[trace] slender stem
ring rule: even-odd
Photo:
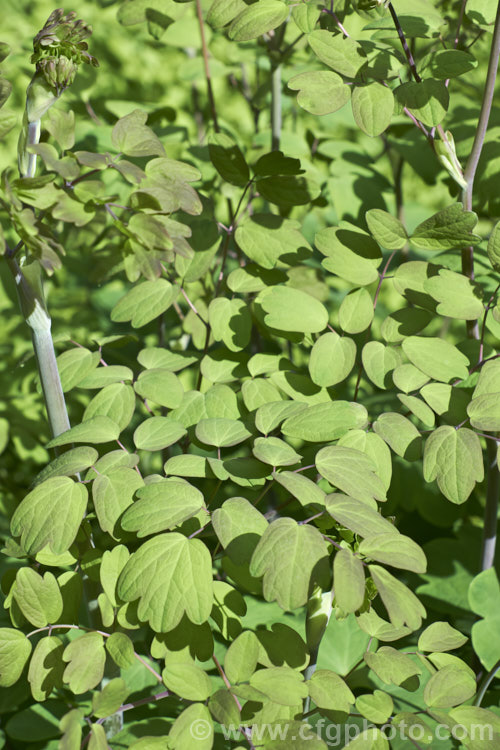
[[[463,202],[464,210],[472,211],[474,183],[477,169],[483,148],[493,101],[500,51],[500,0],[498,5],[487,73],[481,108],[472,148],[465,168],[464,175],[466,186],[463,191]],[[471,245],[462,249],[462,272],[472,280],[474,276],[474,250]],[[470,338],[479,338],[479,332],[477,321],[468,321],[467,326],[467,333]]]
[[[56,359],[51,332],[51,321],[40,295],[26,277],[15,258],[7,258],[7,262],[15,281],[21,310],[26,322],[31,329],[33,344],[51,432],[54,437],[69,429],[70,425]]]
[[[209,56],[204,27],[203,12],[202,14],[201,0],[196,0],[196,8],[200,34],[205,76],[210,110],[215,132],[220,132],[215,102],[212,85],[209,61]]]
[[[461,28],[463,21],[467,0],[462,0],[457,28],[455,34],[454,45],[454,49],[456,49],[458,45]]]
[[[488,463],[486,503],[485,507],[481,557],[481,570],[483,571],[493,567],[495,559],[498,519],[498,505],[500,490],[500,473],[497,462],[497,443],[489,441],[487,444],[487,455]]]
[[[330,15],[335,21],[338,27],[346,38],[351,37],[347,31],[336,14],[333,9],[333,0],[331,0],[330,4],[330,8],[323,8],[320,12]]]
[[[484,677],[478,691],[474,704],[476,707],[480,707],[483,699],[492,681],[500,669],[500,659],[494,666]]]
[[[481,330],[480,345],[478,361],[481,362],[483,357],[484,349],[484,339],[486,328],[486,321],[490,310],[494,303],[497,294],[500,289],[500,284],[498,284],[495,290],[491,296],[487,304],[483,318]]]
[[[215,655],[213,655],[212,658],[219,672],[228,690],[231,691],[232,687],[219,661]],[[231,693],[237,706],[239,711],[241,712],[242,706],[237,696]]]
[[[281,65],[278,64],[273,68],[271,78],[271,94],[272,98],[271,119],[272,140],[271,141],[271,151],[277,151],[280,147],[280,142],[282,122],[282,114],[281,91],[282,86],[281,77]]]
[[[478,123],[471,152],[467,162],[464,174],[467,186],[464,190],[463,197],[464,207],[467,211],[472,209],[472,199],[475,176],[482,151],[487,130],[493,99],[499,59],[500,55],[500,1],[498,6],[487,74],[480,114]]]
[[[417,71],[414,59],[398,17],[391,1],[387,6],[391,14],[395,26],[412,74],[416,82],[421,82],[421,78]]]

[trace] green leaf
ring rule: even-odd
[[[467,642],[468,638],[447,623],[442,621],[437,621],[428,626],[421,634],[418,641],[418,647],[419,651],[436,652],[434,651],[445,652],[459,648]]]
[[[296,102],[306,111],[316,115],[323,115],[335,112],[342,108],[351,98],[351,91],[338,74],[331,71],[315,71],[298,74],[289,79],[287,84],[290,89],[299,91]]]
[[[447,112],[449,105],[449,93],[444,81],[440,81],[430,78],[420,82],[411,82],[405,83],[398,87],[394,92],[401,105],[408,108],[411,113],[419,120],[429,127],[436,127],[442,122]]]
[[[247,380],[242,383],[241,392],[244,404],[248,411],[255,411],[265,404],[275,403],[281,399],[281,395],[277,388],[267,379],[263,378],[256,378],[251,380]]]
[[[107,742],[106,735],[104,728],[101,724],[92,724],[90,728],[90,740],[88,746],[89,750],[105,750],[109,747]]]
[[[9,97],[11,93],[12,89],[12,85],[9,80],[8,80],[0,76],[0,108],[2,107]]]
[[[385,501],[386,497],[385,489],[380,479],[374,472],[375,466],[372,460],[364,453],[358,450],[342,446],[328,446],[317,452],[315,461],[318,472],[334,486],[354,498],[370,505],[376,500]]]
[[[384,734],[377,728],[369,728],[360,732],[353,741],[348,743],[351,750],[389,750],[389,744]]]
[[[429,376],[410,363],[399,365],[393,370],[392,375],[393,381],[397,388],[405,393],[409,393],[417,390],[421,388],[429,381]],[[451,386],[443,386],[446,387],[451,388]],[[439,384],[431,384],[435,386]]]
[[[185,368],[198,361],[198,356],[192,353],[171,351],[157,347],[148,347],[141,350],[137,357],[138,362],[146,369],[153,369],[158,368],[168,370],[171,372],[176,372]]]
[[[425,481],[432,481],[436,479],[440,490],[450,502],[461,504],[466,501],[474,488],[476,481],[482,482],[484,475],[482,452],[479,438],[472,430],[465,428],[456,429],[451,426],[441,426],[434,431],[426,441],[424,452],[423,470]]]
[[[194,664],[185,661],[177,663],[168,661],[162,673],[163,681],[167,688],[184,699],[196,701],[204,701],[212,694],[212,686],[210,678],[202,669]]]
[[[328,442],[339,438],[351,429],[362,428],[367,424],[367,413],[365,407],[359,404],[342,401],[336,401],[313,405],[286,419],[283,424],[281,430],[284,435],[291,438],[297,438],[313,442]]]
[[[405,308],[397,311],[388,316],[383,322],[381,328],[381,333],[384,339],[389,343],[401,343],[405,337],[419,332],[427,326],[431,320],[431,316],[427,311],[412,307],[414,308]]]
[[[384,486],[388,489],[391,483],[392,469],[392,464],[391,453],[388,447],[382,438],[372,432],[366,432],[363,430],[351,430],[339,440],[338,445],[359,450],[366,454],[373,461],[375,468],[375,472],[382,482]]]
[[[150,322],[166,311],[174,302],[178,293],[178,287],[173,286],[165,279],[161,278],[153,281],[146,281],[135,285],[114,307],[111,313],[111,319],[116,322],[124,322],[131,321],[132,328],[139,328]]]
[[[497,574],[493,567],[478,574],[469,585],[468,598],[470,607],[481,619],[472,625],[471,635],[472,645],[481,662],[488,671],[494,668],[498,660],[497,638],[496,634],[500,625],[500,586]]]
[[[324,387],[330,387],[345,380],[354,366],[356,355],[356,346],[353,340],[347,337],[341,337],[335,332],[331,331],[324,334],[317,339],[311,351],[308,365],[312,381],[317,385]]]
[[[282,471],[273,475],[274,480],[284,487],[292,495],[300,502],[302,506],[313,505],[325,507],[325,492],[316,484],[302,474],[289,471]]]
[[[209,8],[206,19],[209,24],[215,29],[220,29],[229,23],[241,12],[247,7],[243,0],[214,0]]]
[[[139,600],[138,611],[139,619],[148,621],[155,632],[168,632],[177,626],[185,612],[193,624],[200,624],[206,621],[210,614],[213,600],[212,587],[212,565],[210,552],[199,539],[188,539],[181,534],[174,532],[158,535],[142,544],[126,563],[118,582],[118,596],[125,602]]]
[[[496,271],[500,270],[500,221],[495,224],[495,225],[492,231],[488,242],[487,251],[490,262],[493,267]]]
[[[133,644],[129,637],[124,633],[118,632],[114,632],[106,641],[106,649],[117,666],[123,669],[130,667],[134,660],[134,649]]]
[[[396,727],[400,727],[407,735],[411,732],[413,736],[419,736],[419,742],[425,745],[431,745],[435,737],[434,733],[426,723],[417,715],[407,712],[399,712],[393,716],[392,724]]]
[[[198,489],[187,483],[168,479],[141,487],[136,492],[138,498],[125,512],[120,521],[121,527],[126,531],[136,532],[138,537],[142,537],[172,529],[198,513],[204,506],[203,495]]]
[[[424,424],[432,428],[435,424],[435,416],[432,410],[420,399],[415,396],[396,394],[401,403]]]
[[[475,695],[476,691],[476,684],[474,673],[452,665],[447,665],[431,676],[425,687],[424,694],[424,700],[427,706],[434,708],[448,708],[459,705],[465,702]]]
[[[20,544],[27,554],[35,555],[48,545],[55,555],[67,551],[75,539],[87,505],[87,490],[82,484],[76,483],[68,477],[53,477],[40,484],[24,498],[13,514],[11,522],[11,531],[14,537],[21,537]]]
[[[249,6],[239,14],[232,22],[228,32],[229,38],[237,42],[252,40],[274,29],[283,23],[286,19],[288,15],[288,8],[285,3],[275,0],[260,0],[256,4]]]
[[[294,331],[304,333],[314,333],[321,332],[328,325],[328,312],[320,301],[303,291],[288,286],[278,285],[270,288],[261,293],[257,299],[266,313],[265,320],[266,325],[284,331]]]
[[[255,425],[258,430],[266,435],[271,432],[282,423],[285,419],[303,411],[307,408],[307,404],[296,401],[284,401],[273,401],[258,408],[255,417]]]
[[[8,44],[4,42],[0,42],[0,62],[3,62],[7,57],[10,54],[11,50],[10,46]]]
[[[31,654],[32,646],[30,641],[21,631],[8,628],[0,628],[0,688],[10,687],[18,681]]]
[[[292,610],[307,603],[308,592],[312,581],[324,581],[328,564],[326,544],[318,530],[308,525],[299,525],[292,518],[279,518],[267,527],[253,554],[250,567],[251,574],[257,577],[264,576],[263,584],[264,598],[268,601],[276,600],[283,609]]]
[[[359,546],[358,550],[360,554],[377,561],[391,566],[415,572],[421,574],[426,572],[427,568],[427,563],[425,555],[420,546],[409,537],[399,534],[396,537],[392,531],[387,533],[376,534],[362,541]]]
[[[64,671],[63,679],[73,693],[78,695],[94,688],[99,684],[103,677],[106,654],[105,653],[103,636],[96,632],[88,632],[72,640],[66,647],[63,653],[63,660],[68,663]]]
[[[286,175],[271,175],[271,176],[259,179],[255,182],[258,193],[266,200],[288,209],[291,206],[308,204],[317,198],[320,194],[321,190],[319,185],[306,177],[298,177]]]
[[[119,119],[113,128],[111,137],[114,148],[120,152],[128,156],[140,157],[156,155],[163,156],[165,153],[163,146],[158,138],[155,134],[146,124],[148,117],[146,113],[137,109],[129,114]]]
[[[119,575],[130,556],[128,549],[123,545],[118,545],[110,550],[105,550],[102,556],[99,572],[100,581],[107,598],[113,607],[119,606],[116,596],[116,586]]]
[[[340,227],[323,229],[316,234],[315,241],[318,250],[327,257],[321,264],[330,272],[357,286],[367,286],[378,279],[377,269],[382,259],[382,254],[378,245],[369,235],[354,225],[343,222]]]
[[[388,412],[381,415],[373,424],[373,429],[391,448],[395,453],[409,461],[413,461],[417,460],[421,457],[422,447],[422,439],[418,430],[410,420],[400,414],[393,412]]]
[[[248,182],[250,178],[249,168],[241,151],[232,138],[225,134],[221,133],[211,133],[208,139],[208,145],[210,158],[216,170],[225,181],[238,186],[245,186]]]
[[[232,693],[228,689],[222,688],[211,695],[208,705],[209,709],[212,715],[220,724],[227,725],[231,725],[239,726],[241,722],[241,715]]]
[[[325,30],[316,30],[308,35],[308,42],[316,55],[320,60],[339,74],[351,78],[355,78],[360,68],[366,61],[366,55],[361,46],[350,37],[345,38],[341,33],[334,35]]]
[[[253,166],[254,173],[260,177],[276,175],[297,175],[302,173],[301,164],[300,159],[292,158],[287,156],[280,150],[274,150],[265,154],[258,159]],[[293,220],[294,225],[299,225]],[[260,215],[269,217],[269,215]]]
[[[106,474],[100,473],[93,482],[92,493],[95,510],[101,529],[113,536],[118,533],[117,523],[124,510],[132,504],[134,492],[145,484],[140,475],[131,468],[122,466],[113,468]]]
[[[470,739],[463,738],[473,750],[480,750],[481,746],[487,747],[486,743],[491,742],[491,746],[492,750],[500,737],[500,723],[498,715],[491,710],[473,706],[462,705],[449,711],[448,716],[455,722],[466,730]],[[488,730],[484,739],[481,735],[474,741],[473,738],[477,731],[477,727],[483,727]]]
[[[159,451],[177,442],[186,435],[186,429],[179,423],[169,417],[157,416],[153,416],[143,421],[136,429],[133,436],[134,443],[137,449],[149,451]]]
[[[420,249],[439,251],[456,248],[466,245],[477,245],[481,240],[480,236],[473,234],[473,230],[477,223],[477,215],[471,211],[464,210],[461,203],[455,203],[438,212],[417,226],[410,239],[412,245]]]
[[[426,617],[426,611],[422,604],[411,590],[383,568],[377,565],[369,565],[369,571],[374,583],[388,613],[390,621],[396,628],[406,625],[412,630],[416,630],[421,627],[422,619]]]
[[[160,368],[143,371],[134,385],[134,389],[137,394],[143,398],[165,407],[173,409],[181,405],[184,392],[182,385],[177,376],[173,373],[165,369]]]
[[[375,81],[364,86],[356,86],[352,94],[351,104],[354,118],[357,125],[363,132],[372,137],[378,136],[385,131],[390,124],[392,118],[394,107],[394,96],[391,89]]]
[[[33,484],[37,485],[54,476],[73,476],[82,472],[94,464],[97,460],[99,454],[95,449],[88,446],[74,448],[69,450],[57,457],[36,476]]]
[[[131,369],[125,366],[113,365],[99,367],[77,384],[79,388],[97,389],[101,389],[110,384],[126,380],[133,381],[133,373]]]
[[[383,682],[387,684],[401,685],[411,678],[422,674],[422,668],[407,655],[398,651],[392,647],[388,646],[383,646],[378,649],[376,653],[370,652],[366,652],[363,658],[368,665]]]
[[[18,117],[16,113],[9,111],[5,110],[0,112],[0,138],[4,138],[16,125],[18,121]]]
[[[200,703],[196,703],[189,706],[176,718],[168,735],[168,743],[170,750],[182,750],[188,746],[194,750],[209,750],[213,747],[214,735],[214,730],[213,725],[208,708],[204,705]],[[199,727],[203,731],[199,731],[199,735],[193,736],[193,727]]]
[[[246,499],[235,497],[225,501],[222,506],[214,511],[212,515],[212,524],[221,545],[236,564],[241,565],[249,562],[252,554],[260,538],[267,528],[268,523],[264,516]]]
[[[469,359],[452,344],[447,340],[440,338],[410,336],[403,341],[402,348],[411,363],[431,378],[447,384],[451,379],[467,379]]]
[[[343,331],[350,334],[354,334],[359,333],[365,330],[371,325],[374,315],[373,301],[370,294],[365,288],[361,288],[347,294],[342,301],[339,310],[339,324]]]
[[[212,300],[209,306],[209,322],[213,336],[216,341],[223,341],[227,348],[232,351],[239,351],[246,348],[250,341],[252,325],[251,315],[247,305],[242,299],[230,299],[218,297]]]
[[[197,439],[206,444],[218,447],[230,447],[238,444],[244,441],[252,435],[242,422],[235,419],[217,418],[200,420],[196,426],[195,431]]]
[[[281,439],[273,437],[267,438],[257,438],[254,442],[252,452],[257,459],[274,467],[295,465],[301,461],[302,456],[296,452],[293,448]]]
[[[63,609],[63,602],[60,590],[55,576],[50,572],[46,572],[43,577],[31,568],[24,567],[18,570],[14,587],[14,598],[26,619],[37,628],[42,628],[49,624],[55,624],[61,616]]]
[[[52,107],[48,112],[48,117],[45,121],[45,127],[52,137],[56,140],[62,151],[69,150],[73,148],[75,141],[75,116],[72,110],[66,112],[60,109]]]
[[[402,249],[406,245],[408,238],[405,228],[401,222],[390,214],[380,209],[375,208],[367,211],[365,217],[369,230],[374,239],[383,247],[390,251]]]
[[[393,712],[394,705],[391,696],[380,690],[376,690],[371,694],[362,694],[357,697],[355,705],[358,712],[372,723],[379,724],[385,724]]]
[[[456,77],[464,74],[477,67],[477,62],[471,54],[465,51],[456,49],[447,49],[438,51],[433,54],[429,64],[429,68],[434,78],[439,79],[446,79]]]
[[[103,416],[108,417],[119,427],[121,432],[127,427],[133,416],[135,409],[135,400],[134,391],[131,386],[118,382],[105,386],[89,403],[82,417],[82,421],[86,421],[97,416]]]
[[[365,372],[371,381],[381,389],[385,389],[389,387],[391,383],[390,373],[401,363],[401,357],[399,349],[390,346],[386,346],[380,342],[376,341],[370,341],[363,347],[362,354],[362,361]]]
[[[98,718],[105,718],[115,713],[125,701],[129,693],[129,689],[122,678],[114,678],[105,685],[100,692],[94,695],[92,701],[92,707],[93,715]]]
[[[250,676],[249,685],[263,693],[270,700],[281,705],[288,706],[298,706],[309,693],[302,674],[291,668],[286,666],[257,670]]]
[[[324,669],[317,669],[306,683],[311,697],[318,708],[334,711],[338,711],[349,713],[351,707],[354,703],[355,699],[353,694],[342,678],[330,670]]]
[[[475,287],[467,277],[446,269],[441,269],[438,275],[427,280],[424,284],[425,289],[438,303],[437,312],[442,315],[462,320],[475,320],[483,315],[484,311],[483,304],[477,296]]]
[[[28,680],[30,684],[32,694],[35,701],[45,701],[49,696],[54,688],[62,688],[64,664],[62,658],[64,647],[63,642],[56,636],[41,637],[34,650],[30,663],[28,673]]]
[[[248,681],[254,672],[256,668],[261,648],[260,644],[254,632],[250,631],[244,631],[232,642],[226,653],[224,661],[224,668],[227,676],[231,684],[235,684]]]
[[[310,245],[300,231],[296,222],[270,214],[256,214],[243,218],[236,229],[235,238],[238,244],[247,257],[265,269],[273,269],[277,262],[294,264],[311,256],[312,250]]]
[[[398,532],[391,522],[384,518],[379,512],[360,500],[340,494],[335,493],[327,496],[326,501],[326,507],[328,512],[337,522],[350,529],[354,532],[364,537],[381,534],[390,534],[397,535]]]
[[[345,613],[352,613],[360,609],[363,603],[365,595],[365,578],[362,561],[357,557],[348,549],[341,549],[335,554],[333,569],[333,588],[337,605]]]
[[[80,347],[67,350],[57,357],[57,364],[64,393],[71,390],[93,370],[98,366],[99,360],[99,352],[93,353],[87,349]]]
[[[495,360],[485,363],[481,369],[479,379],[473,394],[472,400],[467,407],[467,413],[470,419],[472,426],[478,429],[488,431],[498,431],[500,422],[500,412],[498,406],[498,394],[500,391],[500,362]]]
[[[57,447],[74,443],[107,443],[118,439],[120,432],[120,427],[111,419],[107,416],[100,415],[91,418],[62,433],[53,439],[47,444],[47,448]]]

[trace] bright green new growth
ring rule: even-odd
[[[5,327],[0,365],[0,432],[3,553],[0,560],[4,604],[0,635],[0,711],[5,742],[21,750],[116,750],[309,749],[324,750],[338,728],[353,730],[339,742],[354,750],[397,750],[409,743],[434,747],[439,724],[442,750],[495,748],[500,742],[498,704],[500,589],[494,565],[500,484],[497,449],[500,431],[499,275],[497,131],[487,128],[500,45],[500,16],[495,3],[367,0],[287,5],[279,0],[191,2],[126,0],[114,11],[112,1],[88,9],[101,62],[100,77],[76,76],[81,64],[98,65],[86,46],[92,28],[64,10],[55,10],[36,37],[19,148],[20,179],[11,174],[15,115],[0,111],[2,245],[33,340],[42,393],[11,300],[12,284],[0,301]],[[473,738],[474,724],[493,733],[486,742]],[[0,76],[0,106],[13,87]],[[388,740],[385,725],[402,735]],[[10,50],[0,43],[0,63]]]

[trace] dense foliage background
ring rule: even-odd
[[[322,747],[348,744],[325,727],[408,722],[425,726],[415,740],[363,734],[348,746],[360,750],[432,746],[483,750],[498,747],[500,724],[498,677],[500,589],[495,572],[481,557],[486,499],[490,497],[488,534],[496,530],[500,374],[495,358],[500,338],[500,234],[493,230],[500,211],[499,107],[493,107],[473,191],[473,215],[462,210],[461,174],[450,160],[451,143],[464,167],[474,143],[492,42],[497,3],[399,0],[393,3],[418,71],[415,79],[388,8],[373,2],[306,3],[148,0],[81,2],[75,10],[94,30],[88,46],[100,66],[82,65],[73,83],[43,119],[37,174],[53,180],[17,180],[17,146],[30,79],[33,38],[54,8],[44,0],[4,0],[1,40],[11,48],[0,69],[13,88],[0,112],[0,219],[7,246],[44,267],[44,287],[72,431],[52,443],[29,330],[22,317],[9,264],[0,262],[0,528],[4,542],[0,565],[4,604],[0,625],[0,717],[5,748],[151,748]],[[435,738],[434,726],[493,726],[493,739]],[[296,733],[281,741],[257,729],[275,722]],[[461,249],[474,245],[474,278],[463,265]],[[206,722],[207,735],[193,736],[194,721]],[[298,734],[305,718],[312,726],[310,738]]]

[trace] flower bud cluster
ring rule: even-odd
[[[44,26],[34,38],[33,45],[34,50],[31,61],[36,64],[37,71],[42,73],[48,85],[55,90],[57,96],[72,83],[79,65],[83,62],[98,67],[98,60],[88,52],[88,46],[85,40],[92,34],[92,27],[77,19],[75,12],[64,13],[63,9],[59,8],[51,13]]]

